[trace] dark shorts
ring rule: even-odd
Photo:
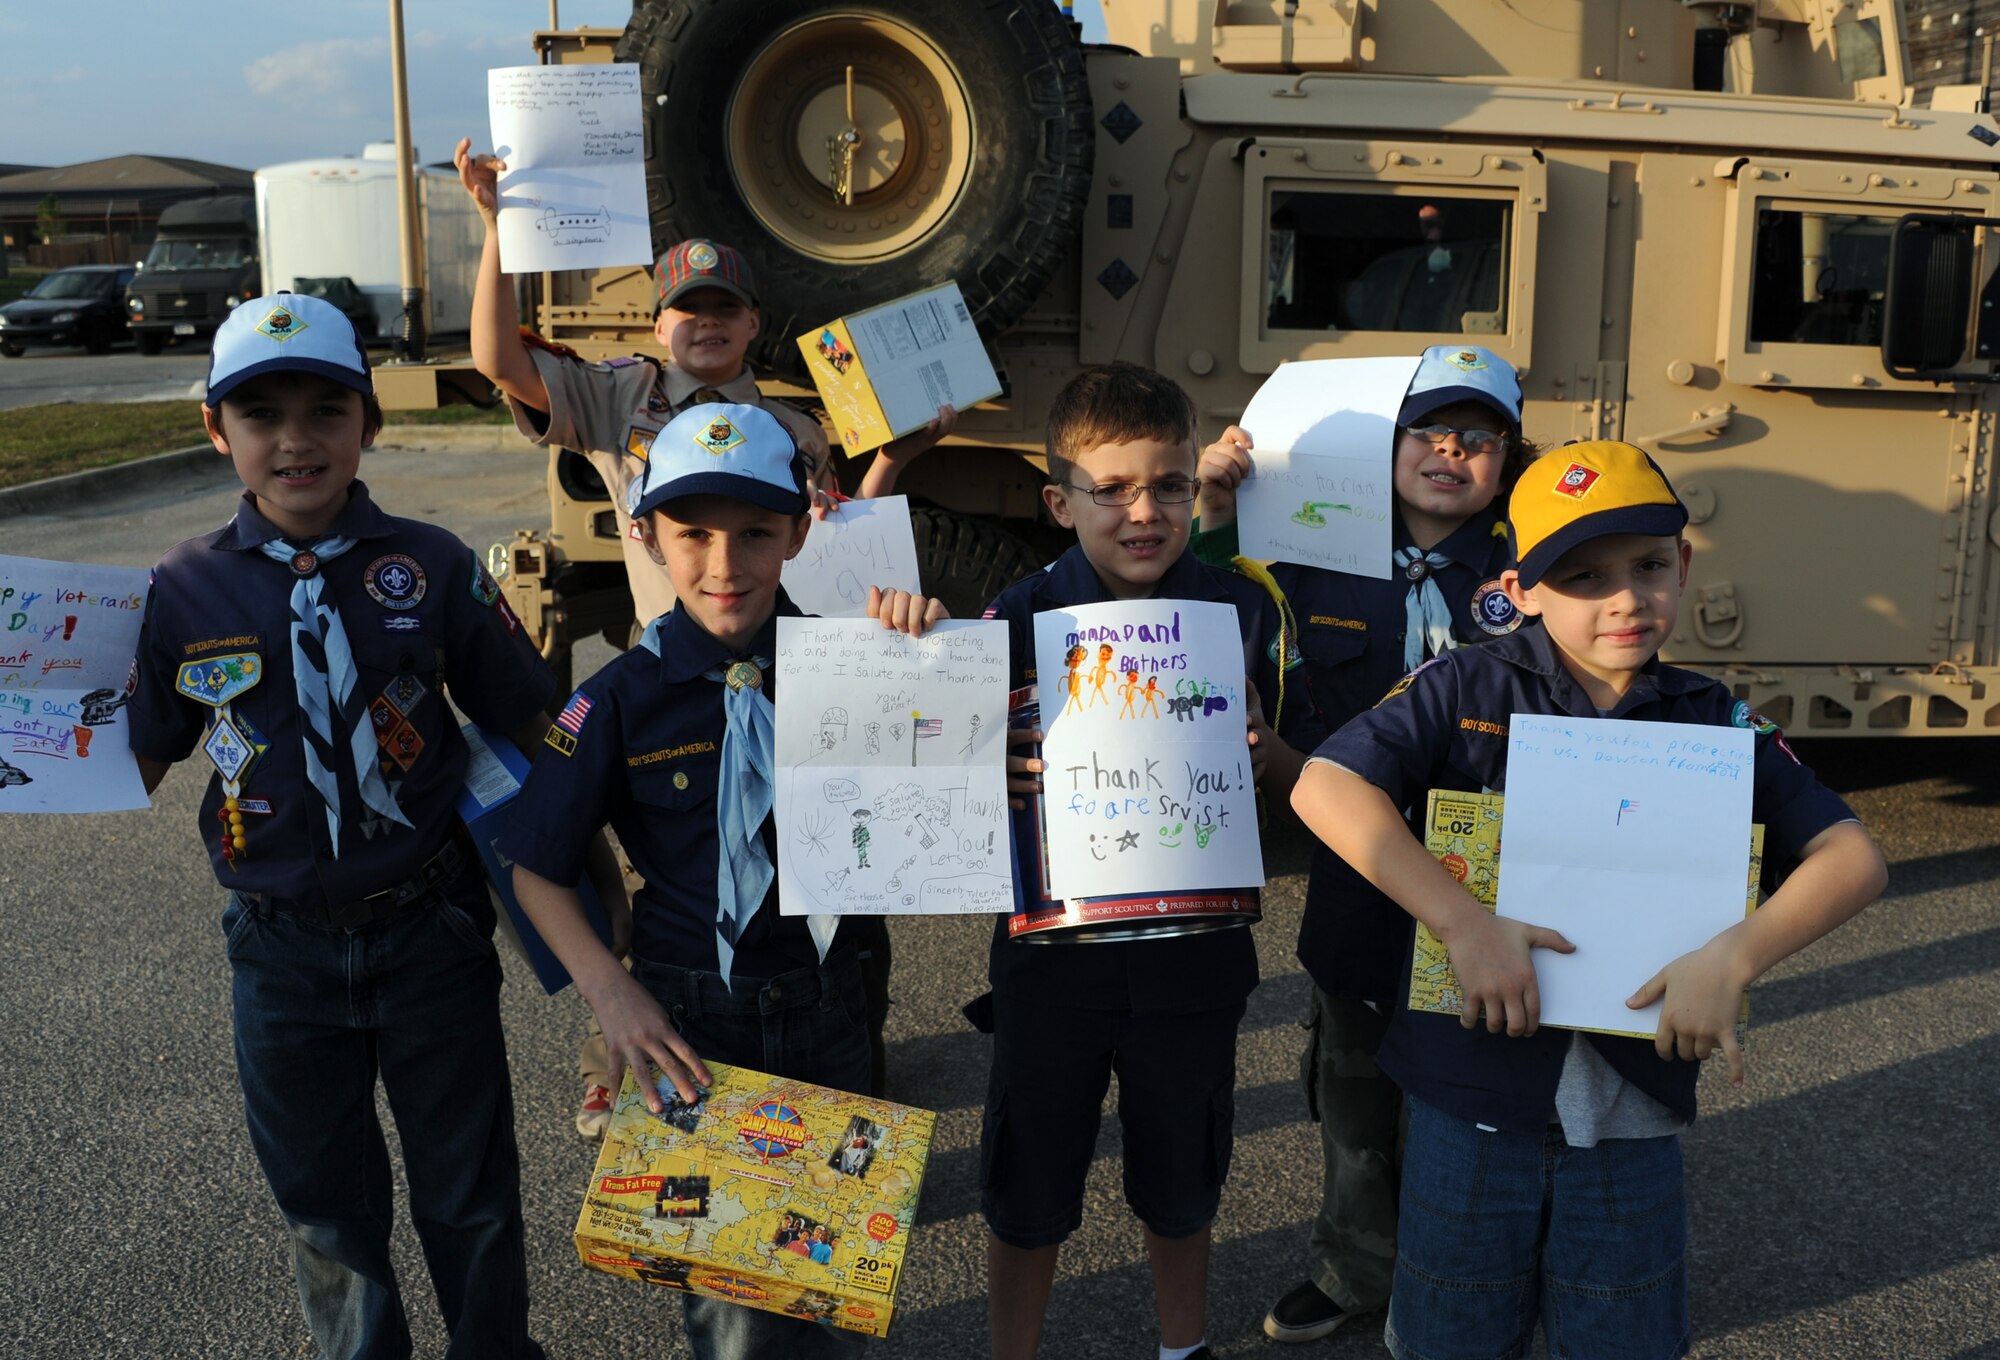
[[[1245,1009],[1242,1001],[1206,1011],[1160,1015],[1074,1007],[999,992],[994,995],[994,1053],[981,1147],[982,1212],[995,1237],[1016,1248],[1032,1249],[1059,1244],[1081,1224],[1086,1175],[1095,1152],[1101,1107],[1113,1073],[1118,1077],[1118,1111],[1124,1134],[1124,1191],[1132,1211],[1159,1237],[1180,1238],[1197,1233],[1213,1220],[1232,1152],[1236,1032]]]

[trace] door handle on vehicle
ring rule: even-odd
[[[1656,444],[1699,433],[1718,434],[1728,427],[1735,412],[1733,404],[1726,404],[1700,413],[1696,419],[1684,425],[1628,441],[1636,445]]]

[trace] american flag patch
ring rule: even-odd
[[[943,732],[943,719],[917,719],[914,726],[916,738],[939,737]]]
[[[585,692],[578,690],[555,720],[556,724],[574,735],[579,735],[585,720],[592,707],[593,701]]]

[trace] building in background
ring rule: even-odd
[[[88,263],[130,263],[143,256],[155,236],[160,213],[173,203],[225,193],[250,193],[253,175],[246,170],[186,158],[127,155],[60,167],[23,170],[0,177],[0,242],[7,252],[37,266],[50,267]]]

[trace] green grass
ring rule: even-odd
[[[198,404],[184,400],[124,403],[62,403],[18,408],[0,413],[0,489],[85,469],[105,466],[206,442]]]
[[[26,407],[0,412],[0,489],[206,443],[199,405],[188,399],[122,403],[61,403]],[[466,405],[431,410],[386,412],[390,425],[470,426],[513,426],[506,408],[484,411]]]

